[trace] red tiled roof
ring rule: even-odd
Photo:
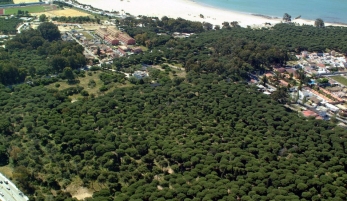
[[[284,86],[288,86],[289,85],[286,81],[282,80],[278,81],[280,82],[280,84]]]
[[[291,68],[290,69],[286,69],[286,71],[290,74],[291,73],[295,74],[296,72],[296,70]]]
[[[325,68],[324,67],[326,66],[324,64],[320,63],[316,65],[319,67]]]
[[[318,116],[315,112],[308,110],[304,110],[306,111],[302,111],[302,113],[305,117],[309,117],[313,116],[314,117]]]
[[[275,70],[281,73],[285,72],[287,70],[284,68],[276,68]]]

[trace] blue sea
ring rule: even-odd
[[[287,1],[283,0],[193,0],[197,3],[207,5],[218,8],[246,13],[251,14],[260,14],[269,16],[282,18],[284,13],[287,13],[291,15],[293,19],[301,14],[301,18],[305,19],[314,20],[318,18],[322,19],[326,22],[332,22],[347,23],[347,0],[291,0]]]

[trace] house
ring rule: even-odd
[[[118,37],[121,32],[120,30],[119,30],[115,27],[108,27],[107,29],[107,33],[113,36],[114,37]]]
[[[285,86],[285,87],[289,85],[289,83],[283,80],[279,80],[280,84],[280,85]]]
[[[97,35],[101,38],[104,39],[105,37],[105,36],[109,35],[106,30],[106,28],[100,28],[96,30],[95,33]]]
[[[293,75],[294,78],[298,78],[299,76],[299,75],[296,70],[297,69],[291,68],[286,69],[285,70],[289,75]]]
[[[284,73],[286,70],[286,69],[282,67],[280,68],[273,69],[276,71],[280,73]]]
[[[311,97],[309,97],[309,101],[313,104],[313,103],[317,105],[319,105],[322,101],[317,98],[313,96]]]
[[[310,110],[309,110],[302,111],[302,114],[306,117],[317,117],[318,115],[318,114]]]
[[[135,39],[134,39],[128,35],[124,33],[120,33],[118,37],[119,41],[121,41],[123,44],[128,45],[134,45],[135,43]]]
[[[148,76],[149,75],[145,72],[141,71],[135,71],[133,74],[134,77],[138,79],[141,79]]]
[[[118,51],[121,56],[122,56],[126,55],[126,51],[124,50],[120,47],[118,47]]]
[[[338,108],[339,108],[339,114],[342,116],[347,117],[347,107],[344,105],[340,104],[335,106]]]
[[[321,63],[318,63],[317,66],[319,68],[326,68],[325,64]]]
[[[105,41],[106,41],[112,45],[117,45],[119,42],[119,40],[113,36],[111,35],[107,35],[109,36],[105,36]]]

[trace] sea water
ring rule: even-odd
[[[282,18],[285,12],[292,16],[292,20],[293,19],[299,16],[304,19],[314,20],[320,18],[327,22],[343,23],[347,23],[347,0],[281,0],[192,0],[199,3],[203,4],[218,8],[252,14],[259,14],[273,17],[277,17]]]

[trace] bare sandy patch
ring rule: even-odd
[[[82,180],[80,178],[76,177],[77,178],[74,178],[72,182],[66,187],[65,191],[70,193],[72,196],[73,197],[79,200],[84,200],[85,198],[92,197],[93,193],[93,191],[89,189],[82,186],[83,184]]]
[[[91,193],[89,189],[82,187],[80,187],[73,195],[72,193],[72,197],[77,199],[80,200],[84,200],[85,198],[92,197],[93,193],[92,192]]]
[[[66,9],[62,10],[57,10],[46,12],[49,13],[55,16],[64,16],[68,17],[68,16],[72,17],[85,16],[91,16],[90,14],[83,12],[73,9]]]

